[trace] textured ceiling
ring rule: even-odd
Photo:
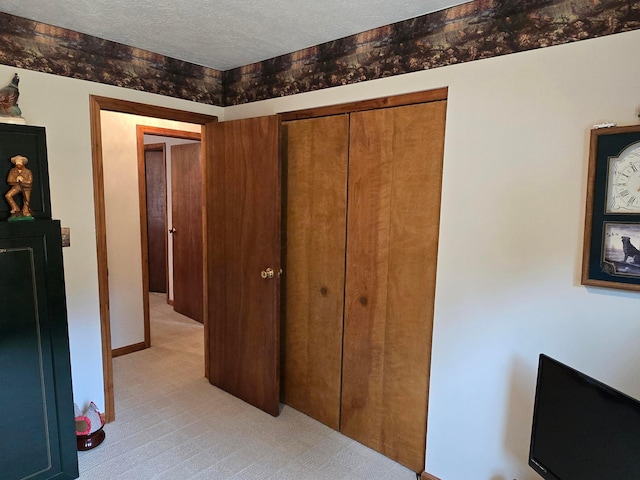
[[[419,16],[467,2],[452,0],[194,0],[179,2],[168,0],[0,0],[0,11],[48,24],[80,32],[219,70],[226,70],[260,61],[399,21]]]

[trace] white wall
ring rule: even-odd
[[[8,84],[16,71],[21,77],[19,105],[28,124],[46,127],[53,218],[61,219],[63,225],[71,228],[71,247],[63,249],[66,286],[74,399],[80,406],[94,400],[100,408],[104,408],[102,360],[98,294],[96,248],[89,111],[89,95],[97,95],[220,116],[222,112],[221,108],[90,82],[67,78],[0,65],[0,85]]]
[[[444,165],[441,224],[426,459],[427,470],[444,480],[524,480],[540,478],[527,466],[529,440],[538,354],[546,353],[640,399],[640,313],[640,294],[580,286],[580,278],[588,153],[589,130],[594,124],[612,120],[620,125],[639,123],[635,114],[640,106],[640,62],[636,61],[640,31],[623,34],[369,82],[225,109],[226,120],[449,86]]]
[[[111,327],[111,342],[114,349],[144,342],[144,301],[142,289],[142,264],[137,146],[137,138],[136,125],[142,125],[200,133],[201,128],[199,124],[192,124],[107,111],[102,111],[101,116],[102,130],[103,165],[105,192],[105,212],[107,236],[107,252],[109,276],[109,300]]]

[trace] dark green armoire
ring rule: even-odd
[[[47,217],[50,212],[47,205],[34,213],[35,219],[29,221],[7,222],[0,218],[0,479],[5,480],[73,479],[78,478],[78,469],[71,376],[60,223]],[[24,152],[31,137],[44,135],[42,128],[21,126],[17,127],[0,127],[0,161],[6,169],[7,156],[16,154],[5,150],[13,148],[19,153]],[[46,189],[48,195],[48,182],[46,167],[34,172],[35,180],[47,184]],[[31,165],[36,165],[36,155],[42,161],[43,152],[33,148]],[[49,200],[41,195],[37,200],[43,205]],[[0,213],[7,209],[1,197]],[[17,134],[18,140],[15,145],[11,142]],[[4,180],[0,179],[1,191]]]
[[[60,222],[51,220],[36,220],[28,222],[0,222],[0,478],[7,480],[73,479],[78,477],[77,458],[63,270]]]

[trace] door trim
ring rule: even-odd
[[[328,106],[312,108],[294,111],[284,112],[280,114],[282,121],[300,120],[304,119],[363,111],[432,102],[436,101],[447,100],[448,96],[448,87],[444,87],[437,89],[417,92],[392,96],[383,97],[360,101]]]
[[[109,302],[108,267],[104,183],[102,142],[100,114],[102,110],[178,121],[202,125],[219,121],[216,116],[196,113],[106,97],[90,95],[89,100],[92,161],[93,175],[98,281],[99,304],[102,347],[103,379],[105,403],[104,408],[105,422],[115,421],[115,412],[113,382],[113,374]],[[208,323],[205,317],[205,340],[207,337]],[[207,279],[205,268],[204,291],[207,291]],[[202,165],[205,170],[202,178],[206,178],[206,162]],[[203,216],[206,216],[206,203],[203,209]],[[203,143],[207,137],[203,136]],[[206,227],[203,233],[206,235]]]
[[[120,356],[125,355],[146,349],[148,346],[144,341],[139,343],[130,345],[123,347],[117,348],[112,350],[112,357],[114,358]]]

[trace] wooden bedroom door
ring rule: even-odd
[[[424,470],[427,410],[439,221],[446,101],[351,113],[350,128],[348,205],[343,364],[342,377],[341,432],[418,472]]]
[[[279,118],[272,116],[210,124],[205,127],[208,165],[207,172],[208,315],[209,347],[208,359],[209,381],[214,385],[274,416],[279,415],[280,383],[280,264],[281,177],[279,151]]]
[[[168,278],[167,267],[167,225],[166,210],[167,196],[166,173],[165,143],[144,145],[144,152],[146,195],[147,227],[148,275],[149,292],[167,293]]]
[[[173,282],[174,310],[203,324],[203,290],[204,286],[203,273],[203,240],[202,203],[203,199],[201,147],[200,143],[171,146],[171,170],[173,250]]]

